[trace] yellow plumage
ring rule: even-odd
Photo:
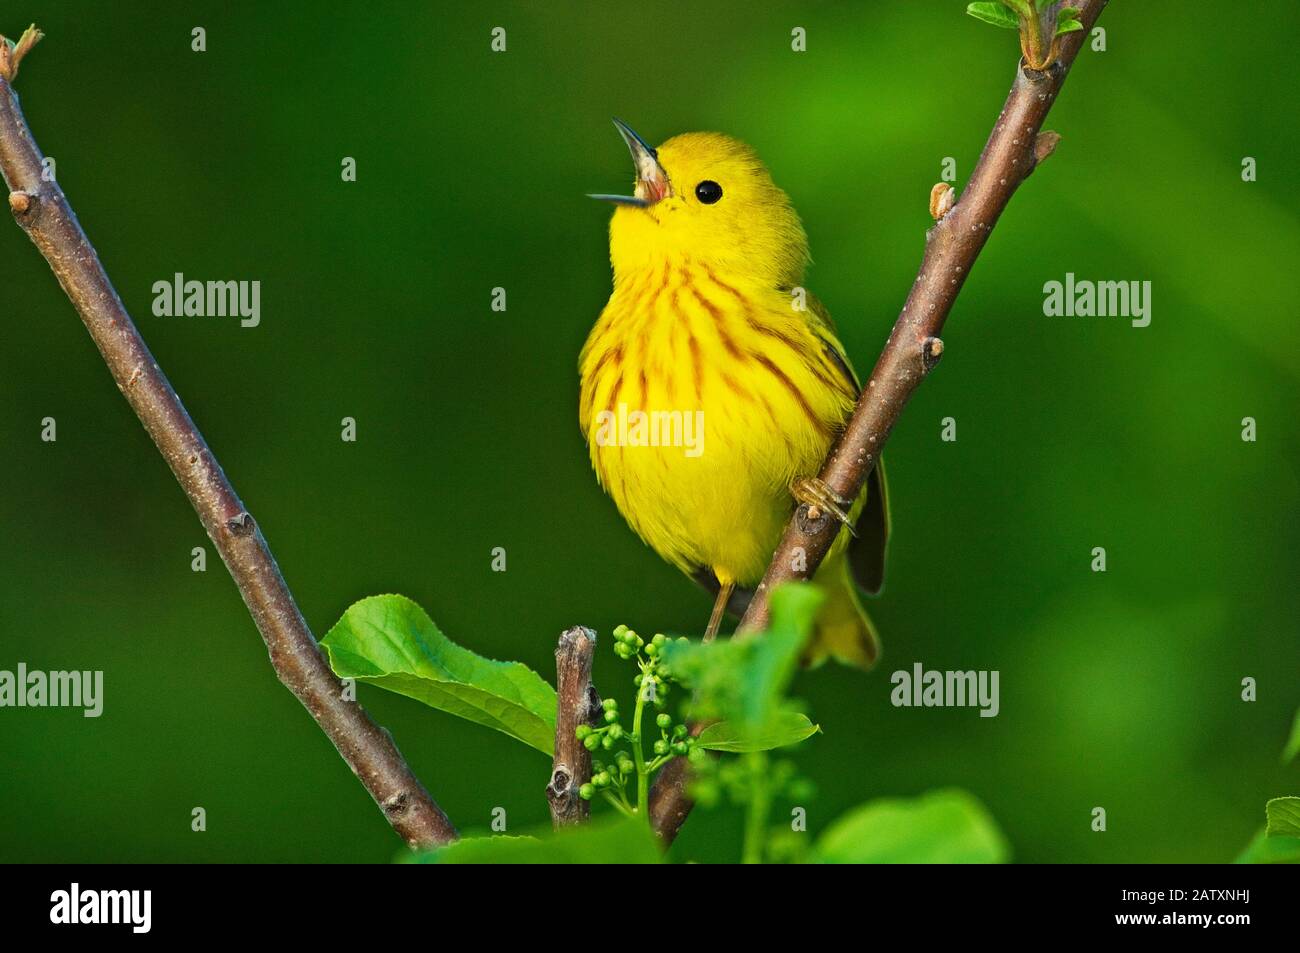
[[[749,147],[733,139],[709,132],[680,135],[651,151],[627,129],[635,160],[640,146],[650,154],[639,159],[636,198],[620,199],[609,228],[614,291],[582,350],[580,418],[598,479],[634,530],[660,555],[690,575],[708,571],[723,586],[751,587],[760,581],[792,510],[791,485],[798,478],[815,476],[858,397],[856,382],[825,311],[801,286],[808,257],[806,234],[795,211]],[[852,588],[844,553],[847,534],[843,533],[816,578],[829,592],[813,654],[865,665],[875,656],[874,638]],[[690,436],[690,421],[703,422],[698,446],[663,445]],[[648,427],[617,427],[640,411]]]

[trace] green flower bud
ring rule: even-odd
[[[659,646],[652,642],[645,647],[645,654],[652,658],[656,657],[659,652]]]
[[[606,734],[602,740],[602,747],[606,750],[610,750],[614,747],[615,739],[611,734]]]
[[[654,743],[653,750],[656,756],[661,756],[669,753],[670,747],[668,741],[660,740]]]
[[[679,756],[684,756],[688,754],[690,749],[686,743],[678,741],[673,743],[671,746],[672,754]]]
[[[656,719],[656,723],[660,729],[669,729],[672,725],[672,719],[670,715],[666,713],[660,713]]]
[[[605,770],[594,775],[591,782],[598,788],[606,788],[610,783],[610,776]]]
[[[594,751],[599,746],[600,742],[599,736],[592,734],[585,738],[583,742],[585,748],[590,751]]]
[[[607,710],[604,714],[604,721],[609,725],[618,721],[619,715],[616,710]]]
[[[620,739],[623,735],[623,730],[620,724],[615,723],[610,725],[607,731],[607,737],[614,740]]]
[[[584,724],[576,727],[575,732],[575,737],[579,740],[584,740],[593,732],[590,726]]]
[[[585,783],[579,787],[579,794],[582,799],[589,801],[594,797],[596,790],[593,784],[589,783]]]
[[[613,629],[613,636],[618,639],[621,639],[628,630],[628,627],[624,624],[620,624]]]
[[[688,727],[684,724],[678,724],[673,729],[673,738],[685,738],[688,734]]]
[[[602,700],[602,709],[607,712],[616,710],[618,706],[617,700],[612,697]]]

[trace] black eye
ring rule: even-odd
[[[721,199],[723,194],[722,188],[716,181],[706,180],[701,182],[696,186],[695,191],[696,196],[699,201],[704,204],[713,204],[717,202]]]

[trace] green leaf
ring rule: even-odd
[[[366,598],[352,605],[321,642],[337,676],[369,682],[454,715],[503,732],[550,756],[553,750],[557,703],[554,689],[523,663],[488,660],[452,642],[443,634],[419,605],[401,595],[383,595]]]
[[[750,637],[710,642],[670,642],[664,648],[664,659],[673,677],[695,690],[696,698],[691,715],[701,720],[731,721],[734,731],[756,735],[789,710],[783,696],[797,670],[799,658],[811,634],[816,613],[824,598],[820,590],[808,584],[784,584],[771,594],[771,621],[767,631]]]
[[[1266,804],[1266,834],[1270,837],[1280,836],[1293,837],[1300,837],[1300,797],[1282,797],[1269,800]]]
[[[1255,835],[1251,842],[1233,862],[1243,864],[1300,863],[1300,797],[1282,797],[1269,800],[1265,805],[1266,826]]]
[[[1079,20],[1071,18],[1059,19],[1055,35],[1060,36],[1069,33],[1084,30],[1083,24]]]
[[[835,821],[819,838],[814,847],[814,859],[824,863],[1003,863],[1009,858],[1009,848],[1004,836],[981,803],[967,792],[953,789],[930,792],[913,799],[885,799],[868,802]]]
[[[770,750],[795,744],[821,731],[820,726],[815,724],[804,714],[794,711],[780,712],[766,725],[755,731],[748,731],[731,722],[717,722],[706,727],[697,738],[697,745],[704,749],[736,753]]]
[[[643,819],[620,817],[611,822],[598,821],[532,836],[499,836],[466,838],[439,849],[420,854],[413,858],[415,863],[442,864],[656,864],[662,862],[661,850]]]
[[[1300,754],[1300,711],[1297,711],[1292,727],[1289,739],[1283,752],[1282,758],[1283,764],[1288,763],[1296,758],[1297,754]]]
[[[968,4],[966,11],[970,15],[984,22],[1000,27],[1019,30],[1019,22],[1015,14],[1000,2],[973,2]]]
[[[1300,837],[1282,836],[1268,836],[1265,830],[1261,829],[1233,863],[1242,864],[1300,863]]]
[[[798,669],[799,659],[812,636],[816,615],[825,599],[824,593],[817,587],[805,584],[784,584],[773,590],[770,599],[771,614],[768,630],[750,641],[754,645],[743,673],[742,701],[745,724],[756,727],[768,725]]]

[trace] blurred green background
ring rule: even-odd
[[[711,599],[639,543],[594,482],[577,424],[576,354],[608,293],[607,208],[582,194],[626,188],[631,166],[608,117],[623,116],[653,143],[685,130],[718,129],[752,142],[803,215],[816,261],[807,282],[828,305],[860,370],[876,356],[920,262],[929,189],[950,155],[964,184],[1012,80],[1016,38],[965,16],[962,1],[836,3],[132,4],[24,1],[5,5],[7,36],[34,20],[48,33],[18,80],[28,119],[129,309],[265,533],[317,636],[357,597],[396,590],[418,600],[453,638],[491,657],[522,659],[550,678],[555,635],[570,624],[686,632],[703,626]],[[886,655],[872,675],[823,667],[795,685],[825,729],[797,758],[821,789],[808,814],[813,832],[864,799],[961,785],[988,803],[1022,861],[1218,861],[1232,858],[1261,824],[1266,797],[1300,793],[1300,769],[1278,761],[1297,704],[1297,312],[1291,274],[1300,254],[1292,169],[1300,148],[1287,21],[1291,3],[1267,2],[1230,30],[1219,6],[1114,2],[1104,16],[1107,51],[1085,51],[1048,123],[1065,141],[1013,200],[951,316],[944,363],[907,409],[889,447],[895,526],[886,594],[873,607]],[[276,682],[255,629],[186,500],[119,394],[45,263],[15,225],[0,226],[6,364],[0,378],[0,668],[103,669],[106,711],[0,709],[0,859],[11,861],[387,861],[399,845],[374,805],[297,702]],[[484,829],[499,805],[515,831],[546,821],[546,759],[504,737],[366,686],[361,695],[462,830]],[[1002,713],[891,707],[889,674],[919,661],[932,669],[999,669]],[[262,281],[262,326],[243,330],[235,319],[153,317],[151,284],[173,276]],[[1065,277],[1152,281],[1153,322],[1043,316],[1043,285]],[[675,856],[722,861],[739,856],[740,817],[721,809],[690,820]],[[602,649],[596,680],[623,679],[626,669]],[[209,571],[192,573],[190,549],[208,544]],[[1090,572],[1091,547],[1107,547],[1108,572]],[[507,28],[508,52],[489,51],[492,27]],[[357,418],[357,443],[340,441],[342,417]],[[1242,157],[1258,159],[1258,182],[1241,181]],[[208,831],[190,832],[192,807],[207,809]],[[1108,832],[1089,830],[1094,806],[1107,808]],[[807,29],[807,53],[790,51],[792,27]],[[495,286],[508,289],[508,312],[488,308]],[[38,439],[45,416],[57,418],[57,443]],[[342,157],[356,157],[358,181],[341,182]],[[192,27],[207,29],[207,52],[190,51]],[[490,571],[495,546],[507,548],[508,572]],[[1244,416],[1258,420],[1258,442],[1240,439]],[[957,442],[939,440],[945,416],[957,418]],[[1240,700],[1246,676],[1258,679],[1258,702]]]

